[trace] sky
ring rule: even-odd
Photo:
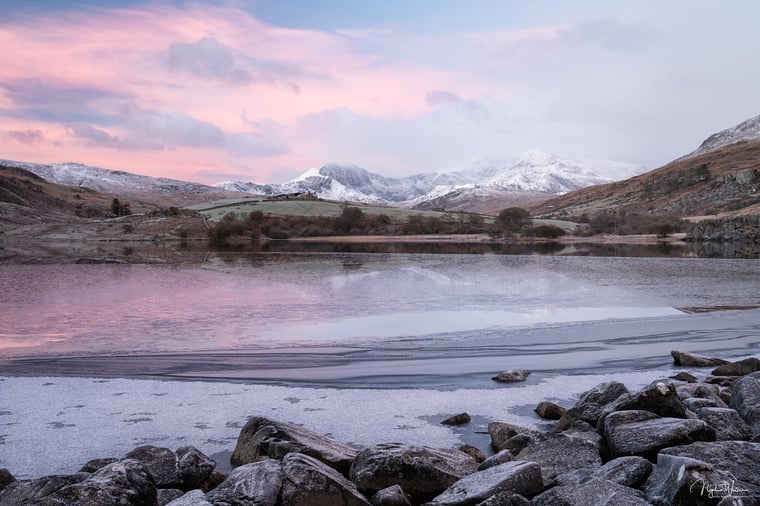
[[[77,0],[1,0],[0,5],[0,158],[40,163],[71,162],[204,183],[226,181],[283,182],[324,163],[350,163],[390,176],[468,168],[492,160],[516,160],[525,151],[536,149],[578,159],[614,160],[656,168],[695,149],[708,135],[760,114],[760,31],[760,2],[745,0],[722,2],[695,0],[641,1],[381,0],[219,0],[209,1]]]

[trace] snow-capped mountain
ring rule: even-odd
[[[740,142],[760,139],[760,115],[759,115],[742,122],[732,127],[711,135],[694,151],[685,157],[690,157],[714,150],[719,148]]]
[[[291,181],[281,184],[261,184],[234,182],[218,183],[219,188],[262,195],[273,195],[300,192],[314,192],[318,197],[330,200],[345,200],[369,203],[391,204],[406,207],[445,207],[449,197],[462,201],[468,198],[491,197],[501,192],[557,195],[587,186],[611,181],[580,162],[562,159],[533,149],[524,154],[515,165],[493,159],[480,161],[468,170],[421,174],[398,178],[385,177],[356,166],[331,164],[309,170]]]

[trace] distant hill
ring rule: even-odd
[[[733,127],[711,135],[693,152],[652,171],[621,181],[584,188],[530,207],[535,215],[559,217],[569,216],[592,215],[602,212],[624,210],[628,212],[662,214],[671,213],[687,217],[720,214],[737,215],[760,212],[760,115]]]

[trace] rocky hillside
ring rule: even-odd
[[[688,217],[720,214],[740,215],[760,212],[760,115],[735,127],[711,136],[692,154],[678,159],[656,170],[622,181],[585,188],[541,203],[532,208],[534,214],[559,217],[623,210],[639,214],[652,213],[659,214],[672,213]]]

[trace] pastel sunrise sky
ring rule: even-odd
[[[568,156],[614,160],[656,167],[693,150],[708,135],[760,113],[760,1],[666,1],[348,0],[174,1],[110,0],[1,0],[0,5],[0,158],[43,163],[73,161],[106,168],[207,183],[231,180],[279,183],[327,162],[351,163],[391,176],[462,168],[486,158],[515,159],[531,148]]]

